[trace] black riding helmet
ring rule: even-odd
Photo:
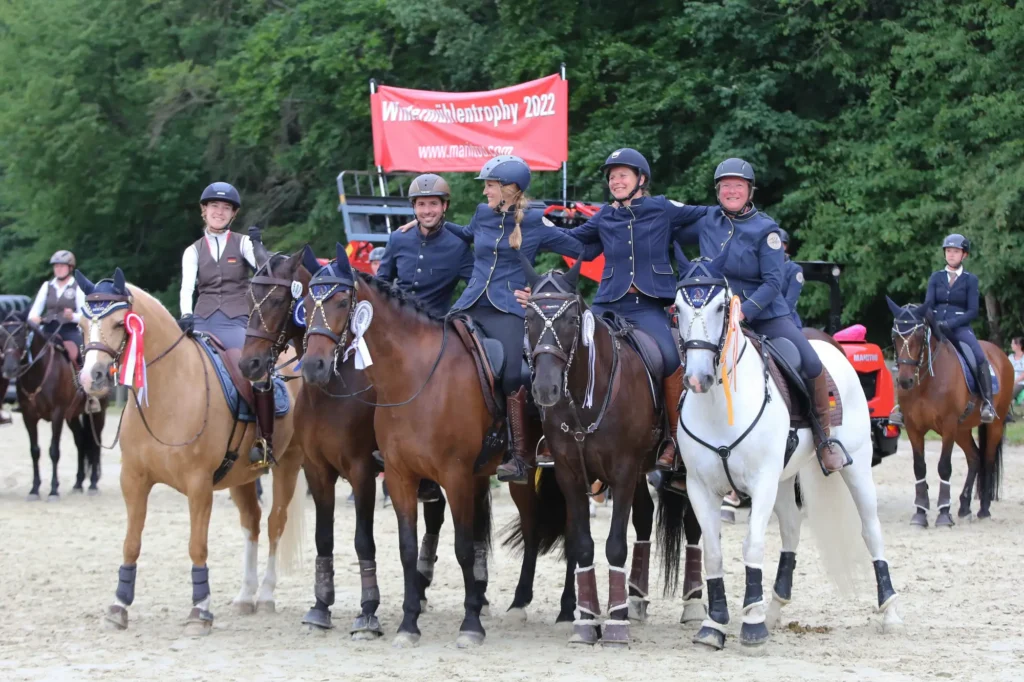
[[[223,201],[232,204],[237,211],[241,206],[241,200],[238,192],[231,184],[224,182],[214,182],[207,187],[203,192],[200,200],[200,204],[205,204],[211,201]]]
[[[947,236],[943,241],[942,248],[959,248],[963,250],[965,254],[970,253],[970,241],[962,235],[957,233],[954,233]]]
[[[634,170],[638,176],[638,184],[623,201],[628,201],[639,192],[647,188],[650,183],[651,177],[650,165],[645,157],[635,149],[629,148],[621,148],[611,153],[601,167],[601,171],[607,180],[610,169],[617,166],[623,166]]]

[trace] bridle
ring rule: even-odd
[[[277,358],[284,350],[288,340],[287,336],[288,324],[292,318],[300,298],[292,296],[287,315],[285,316],[280,329],[276,334],[269,329],[262,307],[279,287],[284,287],[292,292],[293,280],[274,277],[271,266],[274,253],[249,281],[248,293],[252,304],[252,312],[249,320],[258,319],[260,328],[253,328],[251,324],[246,328],[245,337],[267,340],[271,343],[270,358]],[[271,287],[261,299],[257,299],[254,289],[254,284]],[[268,271],[266,275],[259,274],[264,270]]]
[[[919,384],[921,367],[926,351],[928,363],[928,376],[934,376],[932,359],[933,355],[931,346],[932,332],[930,324],[913,319],[909,321],[894,320],[892,331],[893,342],[895,347],[898,338],[901,344],[896,350],[897,364],[913,367],[915,384]],[[910,347],[910,340],[923,328],[924,330],[924,339],[920,346],[916,359],[912,359]],[[900,325],[912,325],[908,328],[900,329]],[[903,357],[905,351],[907,358]]]
[[[4,335],[3,343],[0,347],[0,361],[4,358],[8,352],[19,351],[19,362],[18,373],[10,379],[16,381],[27,374],[42,358],[53,352],[52,339],[60,332],[56,331],[46,339],[43,351],[37,354],[30,360],[26,360],[26,355],[32,356],[30,348],[35,330],[31,329],[27,321],[18,321],[12,332],[8,325],[12,322],[8,320],[0,324],[0,330]],[[16,336],[26,329],[24,348],[21,348]],[[49,374],[50,367],[48,364],[46,373],[40,384],[40,388]]]

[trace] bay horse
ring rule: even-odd
[[[385,466],[399,529],[399,546],[405,581],[403,619],[393,644],[399,647],[414,646],[420,638],[418,619],[421,611],[416,566],[417,487],[422,477],[437,481],[446,492],[455,530],[455,553],[463,573],[465,614],[456,643],[460,648],[482,645],[486,634],[480,619],[487,582],[487,559],[491,537],[490,476],[494,474],[505,443],[482,445],[493,423],[471,353],[456,337],[451,320],[432,317],[415,300],[367,275],[353,272],[343,247],[338,244],[335,263],[311,279],[309,295],[304,300],[307,324],[302,370],[306,383],[325,386],[345,360],[349,342],[358,338],[360,364],[376,392],[374,428]],[[513,498],[521,510],[525,548],[523,569],[510,612],[512,617],[523,618],[531,598],[537,546],[541,541],[537,506],[532,485],[511,486]],[[575,595],[563,592],[561,619],[566,618],[567,601],[575,605]]]
[[[99,442],[106,417],[107,399],[101,400],[101,410],[93,414],[85,414],[85,397],[79,390],[75,379],[76,369],[56,334],[50,335],[30,321],[8,318],[0,326],[3,342],[2,350],[3,376],[6,381],[16,381],[16,394],[29,438],[34,480],[27,500],[40,500],[41,477],[39,469],[40,451],[37,428],[39,419],[51,422],[51,440],[49,450],[52,472],[48,501],[60,500],[58,466],[60,456],[60,438],[65,421],[73,434],[78,454],[78,469],[73,492],[82,493],[87,471],[90,479],[89,494],[96,494],[101,471]]]
[[[678,333],[685,356],[685,383],[689,388],[682,397],[677,437],[687,472],[687,490],[703,531],[709,615],[692,641],[716,649],[724,648],[729,617],[724,587],[720,508],[723,495],[732,489],[751,498],[747,535],[743,547],[746,581],[740,640],[747,648],[765,645],[783,607],[790,599],[801,521],[792,478],[798,475],[804,504],[828,572],[841,585],[848,585],[856,534],[859,530],[873,562],[884,628],[899,627],[898,596],[892,587],[877,510],[876,490],[871,476],[872,446],[868,406],[856,372],[843,354],[827,341],[810,341],[835,383],[842,408],[842,424],[833,427],[833,435],[844,444],[854,462],[835,475],[825,476],[818,462],[810,429],[798,429],[790,459],[785,458],[791,428],[789,409],[768,369],[767,344],[758,349],[739,327],[739,297],[733,297],[717,261],[695,261],[677,286]],[[762,581],[766,530],[773,508],[778,518],[782,537],[782,552],[770,607],[763,598]]]
[[[104,623],[121,631],[128,626],[128,608],[134,600],[136,572],[149,495],[155,484],[163,483],[188,497],[190,520],[189,554],[192,561],[192,607],[186,620],[186,635],[209,635],[213,621],[207,562],[209,524],[214,490],[228,489],[239,512],[245,539],[242,588],[233,603],[240,614],[262,610],[273,611],[278,558],[286,570],[294,563],[302,540],[302,494],[294,495],[302,461],[301,449],[291,447],[296,381],[288,385],[293,408],[276,420],[278,463],[273,469],[273,507],[269,516],[270,549],[266,572],[257,595],[252,592],[261,510],[257,499],[255,479],[266,470],[235,464],[239,452],[249,452],[257,433],[254,423],[240,425],[223,395],[213,362],[196,339],[180,331],[176,320],[159,301],[141,289],[127,283],[119,267],[113,277],[94,284],[76,270],[76,281],[86,294],[85,361],[81,376],[82,387],[93,395],[104,397],[113,389],[113,376],[126,370],[132,348],[139,349],[144,360],[145,389],[143,398],[133,389],[119,428],[122,458],[120,483],[127,510],[127,526],[115,599],[104,615]],[[125,321],[131,315],[142,319],[128,321],[135,333],[130,340]]]
[[[363,373],[347,362],[324,388],[303,385],[298,394],[294,442],[305,454],[304,470],[316,509],[315,539],[317,550],[314,587],[315,602],[302,621],[311,628],[328,629],[333,627],[330,609],[335,600],[334,577],[334,531],[335,485],[340,475],[351,483],[355,500],[356,527],[353,541],[360,564],[361,610],[349,631],[354,640],[375,639],[383,634],[376,612],[381,598],[377,582],[373,530],[375,508],[376,476],[380,468],[372,456],[377,447],[373,425],[375,393]],[[294,345],[301,360],[305,328],[301,323],[301,299],[306,295],[312,274],[321,268],[309,246],[290,256],[269,254],[261,242],[253,242],[258,269],[249,285],[250,316],[240,366],[249,381],[263,381],[287,346]],[[426,527],[417,564],[419,595],[423,609],[426,605],[426,590],[432,581],[437,545],[446,506],[445,498],[423,503]]]
[[[999,380],[999,391],[994,393],[992,402],[998,416],[993,423],[983,424],[980,420],[980,398],[971,395],[955,349],[935,323],[929,312],[913,305],[899,306],[887,297],[887,302],[894,317],[892,336],[897,358],[896,388],[906,432],[912,448],[915,479],[915,511],[910,524],[927,528],[930,505],[924,449],[924,437],[928,431],[936,431],[942,440],[938,469],[940,484],[937,505],[936,527],[951,527],[955,524],[950,513],[951,497],[952,450],[954,443],[960,446],[967,460],[968,471],[960,498],[958,518],[971,518],[971,497],[976,481],[980,500],[979,519],[989,518],[991,501],[998,500],[1002,466],[1004,420],[1010,408],[1015,375],[1007,356],[995,345],[986,341],[978,341]],[[979,438],[975,443],[972,432],[978,426]]]
[[[521,257],[522,265],[532,291],[526,311],[526,337],[532,375],[532,394],[541,411],[544,434],[555,457],[555,474],[567,508],[567,544],[569,557],[575,562],[580,618],[574,622],[570,644],[594,645],[600,638],[605,646],[629,646],[629,615],[642,621],[646,616],[654,506],[647,488],[646,473],[654,469],[658,445],[662,442],[666,424],[656,404],[651,380],[639,354],[626,344],[624,331],[615,330],[601,318],[595,317],[577,290],[582,259],[576,261],[567,274],[554,270],[539,276],[529,261]],[[606,552],[609,568],[608,615],[601,634],[597,617],[601,614],[594,562],[594,544],[590,528],[589,502],[593,480],[605,482],[611,489],[613,508]],[[631,514],[636,536],[627,593],[627,525]],[[699,527],[693,522],[692,546],[699,540]],[[675,497],[680,508],[685,506],[677,495],[666,491],[661,496]]]

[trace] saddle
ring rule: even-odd
[[[231,381],[243,402],[250,406],[254,406],[254,400],[252,384],[242,375],[239,365],[241,354],[241,349],[229,349],[215,335],[204,332],[201,335],[207,338],[211,343],[205,345],[219,355],[230,377]]]
[[[613,311],[606,311],[599,318],[608,325],[613,334],[623,339],[640,357],[647,372],[654,401],[655,409],[659,410],[663,401],[661,388],[664,378],[664,363],[659,346],[651,335],[635,327],[622,317]]]
[[[781,338],[769,340],[758,336],[748,329],[744,329],[744,333],[759,353],[763,342],[768,358],[768,371],[775,382],[789,411],[791,429],[810,428],[809,415],[813,409],[813,397],[808,393],[804,380],[799,371],[801,364],[799,353],[793,343],[787,339]],[[833,378],[827,369],[823,366],[830,398],[829,427],[836,427],[842,424],[843,412],[841,396]]]
[[[507,360],[504,348],[498,340],[487,337],[468,314],[461,313],[451,316],[452,325],[466,349],[474,359],[483,394],[489,413],[496,419],[505,415],[505,397],[501,389],[501,383]]]
[[[977,364],[977,359],[969,346],[963,343],[955,344],[950,341],[955,351],[963,372],[967,387],[970,393],[980,396],[978,381],[978,376],[979,368]],[[999,392],[999,379],[990,362],[989,364],[989,371],[991,378],[993,397]]]

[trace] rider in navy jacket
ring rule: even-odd
[[[947,267],[930,275],[923,309],[932,312],[940,330],[956,346],[962,344],[968,346],[975,357],[979,389],[982,396],[981,421],[990,424],[996,416],[992,401],[992,385],[989,363],[970,325],[979,315],[979,280],[974,274],[964,270],[963,263],[970,251],[970,241],[960,234],[951,234],[942,242]],[[897,405],[889,420],[902,425],[902,416]]]
[[[830,402],[826,379],[821,361],[807,339],[793,322],[790,308],[783,296],[783,270],[785,261],[780,227],[771,218],[757,210],[752,203],[755,176],[752,166],[741,159],[732,158],[722,162],[715,171],[715,184],[719,205],[711,208],[703,219],[686,233],[684,242],[699,241],[701,256],[713,259],[724,251],[728,254],[723,269],[733,294],[740,296],[742,318],[757,333],[769,338],[785,338],[792,342],[800,354],[802,373],[814,404],[814,415],[820,428],[814,432],[817,453],[824,471],[830,473],[853,463],[830,436]]]
[[[658,461],[661,468],[674,471],[676,464],[675,430],[678,423],[678,407],[682,390],[682,373],[679,352],[672,335],[666,308],[674,298],[676,280],[670,260],[672,242],[681,243],[686,228],[705,215],[707,207],[690,206],[658,196],[649,196],[646,190],[651,178],[650,166],[645,157],[634,149],[624,148],[612,153],[602,166],[613,201],[585,223],[568,232],[585,244],[600,244],[605,254],[605,266],[593,307],[595,314],[613,311],[655,339],[661,352],[665,373],[662,387],[666,412],[671,426]]]
[[[460,280],[468,280],[473,270],[473,252],[469,245],[451,232],[458,227],[444,221],[450,198],[450,187],[442,177],[426,173],[415,178],[410,185],[408,194],[417,217],[417,230],[392,232],[376,276],[384,281],[393,282],[422,303],[432,314],[443,317],[450,308],[452,293]]]
[[[804,284],[804,277],[802,267],[790,259],[789,252],[789,237],[787,232],[780,228],[780,232],[785,253],[785,261],[783,271],[783,286],[782,293],[790,309],[792,319],[798,328],[803,328],[802,321],[797,312],[797,303]]]

